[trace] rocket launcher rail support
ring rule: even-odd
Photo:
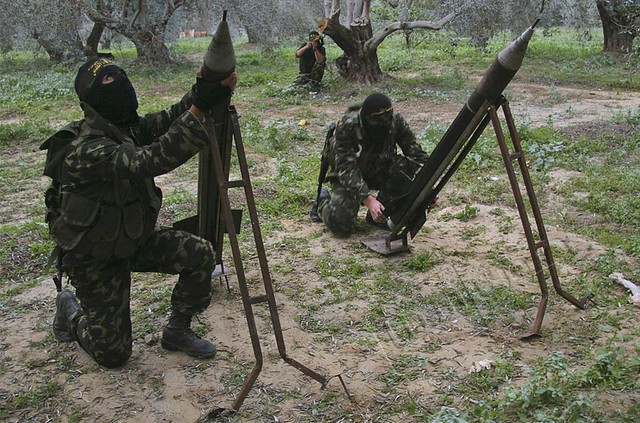
[[[414,237],[426,222],[426,212],[444,186],[456,171],[489,123],[493,124],[512,189],[517,205],[542,295],[533,327],[533,333],[522,338],[539,335],[548,299],[548,292],[544,269],[538,252],[538,248],[543,248],[548,271],[556,292],[579,309],[585,309],[587,297],[577,300],[561,288],[543,221],[510,109],[502,93],[520,67],[537,21],[501,52],[488,70],[415,178],[407,195],[400,199],[401,204],[387,219],[391,232],[387,237],[365,239],[362,244],[383,255],[389,255],[409,250],[407,235]],[[512,162],[517,159],[537,228],[539,242],[535,239]],[[516,151],[513,155],[509,152],[496,110],[503,107],[510,137]]]
[[[219,140],[212,132],[208,152],[214,179],[217,190],[218,209],[221,222],[225,227],[232,227],[234,220],[228,193],[228,188],[243,188],[250,221],[265,294],[252,296],[249,291],[238,239],[235,231],[226,231],[233,258],[234,266],[251,340],[255,361],[254,367],[245,380],[231,409],[217,408],[210,411],[205,417],[208,419],[233,413],[238,411],[251,390],[261,371],[263,363],[263,356],[253,309],[256,304],[267,303],[278,350],[281,357],[286,363],[320,383],[323,389],[332,377],[326,377],[288,356],[278,312],[277,305],[258,219],[258,215],[253,194],[237,113],[234,106],[229,106],[226,116],[229,132],[223,132],[229,137]],[[229,181],[229,161],[224,159],[229,157],[234,143],[242,180]],[[348,397],[352,398],[341,376],[337,375]],[[222,152],[229,155],[223,158]]]
[[[174,224],[176,228],[186,230],[210,241],[214,245],[216,269],[212,277],[225,277],[228,287],[227,270],[222,261],[222,251],[226,232],[232,253],[234,265],[255,359],[254,367],[246,379],[231,409],[217,408],[210,411],[204,418],[212,418],[238,411],[251,390],[261,371],[264,361],[253,308],[256,304],[267,303],[278,350],[281,357],[285,362],[318,382],[324,389],[331,378],[327,378],[292,358],[287,353],[262,237],[241,134],[237,111],[229,100],[215,105],[204,122],[209,138],[209,144],[199,153],[198,192],[198,214]],[[240,230],[241,211],[231,209],[228,188],[243,188],[265,294],[252,296],[249,291],[237,235]],[[223,17],[205,55],[203,63],[203,78],[212,81],[224,79],[234,71],[236,62],[225,11]],[[230,168],[234,144],[241,175],[241,180],[230,181]],[[341,376],[336,374],[347,394],[352,399]]]

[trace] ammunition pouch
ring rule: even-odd
[[[63,194],[59,217],[51,225],[51,234],[57,245],[66,251],[74,250],[97,259],[106,259],[113,256],[120,258],[126,258],[132,255],[143,241],[150,235],[154,228],[161,201],[159,192],[155,192],[151,198],[139,197],[132,192],[128,203],[121,205],[104,204],[102,193],[98,199],[90,199],[70,192]],[[108,194],[113,195],[113,191],[104,195]],[[105,191],[109,190],[108,186]]]
[[[64,250],[71,250],[76,248],[87,232],[93,226],[97,219],[100,208],[100,203],[80,196],[73,193],[67,193],[63,195],[59,216],[53,223],[51,229],[51,234],[57,245]]]

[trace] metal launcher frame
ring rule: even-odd
[[[539,336],[548,301],[549,293],[547,281],[547,272],[557,293],[579,309],[585,309],[588,295],[579,301],[561,287],[551,248],[520,141],[508,102],[504,96],[500,96],[499,100],[493,105],[486,104],[474,117],[474,122],[469,126],[476,129],[462,137],[443,154],[436,157],[432,155],[430,160],[437,160],[441,162],[433,165],[439,168],[422,189],[422,193],[408,209],[411,213],[405,214],[393,228],[391,234],[384,238],[372,238],[362,242],[371,249],[385,256],[408,250],[407,234],[414,237],[426,221],[425,212],[426,206],[432,203],[444,186],[455,172],[489,123],[492,123],[517,207],[541,292],[541,298],[533,325],[533,332],[521,337],[525,339],[530,337]],[[514,163],[518,165],[537,232],[536,237],[519,184]],[[509,152],[509,147],[497,111],[502,108],[513,148],[513,152]],[[544,266],[540,251],[541,249],[547,266]]]
[[[256,208],[236,109],[231,104],[224,113],[221,120],[209,119],[204,123],[209,125],[210,145],[204,148],[200,156],[199,207],[200,232],[209,227],[209,235],[215,240],[216,260],[219,270],[214,276],[226,277],[221,254],[224,232],[228,235],[236,274],[255,358],[255,365],[245,380],[231,409],[220,408],[212,409],[206,417],[210,418],[238,411],[252,388],[262,368],[263,356],[254,315],[253,306],[262,303],[267,303],[279,353],[282,359],[291,366],[320,383],[324,389],[330,379],[288,356],[279,317]],[[243,188],[250,220],[265,293],[262,295],[252,296],[248,288],[238,239],[236,235],[240,230],[239,214],[231,208],[228,192],[229,188]],[[234,143],[242,179],[234,181],[229,181],[229,173],[232,151]],[[346,386],[340,375],[338,376],[346,392]],[[202,212],[206,207],[213,208],[208,212]]]

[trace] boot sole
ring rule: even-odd
[[[161,341],[161,346],[165,349],[171,351],[180,351],[192,357],[199,358],[211,358],[215,356],[217,352],[214,348],[214,352],[203,354],[194,354],[184,350],[177,346],[173,344],[169,343],[163,339]]]

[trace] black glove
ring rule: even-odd
[[[208,112],[217,104],[231,97],[231,91],[228,87],[224,86],[219,82],[207,82],[202,78],[196,78],[195,93],[193,101],[193,105],[203,112]]]

